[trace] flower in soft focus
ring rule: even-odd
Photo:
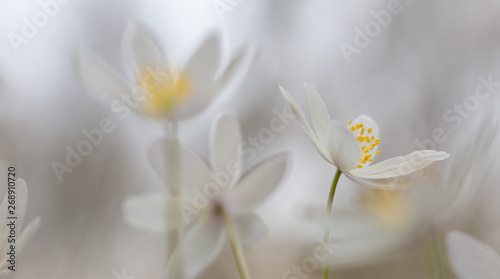
[[[221,67],[220,39],[218,34],[214,33],[207,37],[189,57],[183,65],[175,65],[166,58],[152,33],[146,27],[139,25],[134,25],[125,36],[124,45],[125,60],[130,69],[132,77],[128,80],[106,66],[103,62],[89,54],[81,53],[79,58],[78,69],[79,73],[83,79],[92,89],[109,93],[113,97],[117,98],[111,105],[114,112],[122,114],[125,105],[141,114],[152,117],[176,120],[193,116],[208,106],[212,100],[248,70],[253,60],[253,51],[245,48],[232,57],[225,66]]]
[[[484,243],[464,233],[457,231],[451,231],[446,235],[447,252],[451,266],[460,279],[475,279],[479,278],[484,279],[496,279],[500,278],[500,257],[497,252]]]
[[[286,167],[286,153],[277,154],[257,165],[245,175],[241,175],[243,157],[240,127],[237,118],[228,115],[224,115],[217,120],[212,130],[212,138],[210,148],[210,165],[186,147],[176,144],[176,141],[165,139],[155,141],[150,148],[150,158],[156,171],[169,185],[171,176],[176,175],[177,189],[180,193],[179,198],[170,197],[160,194],[149,194],[127,198],[124,203],[124,214],[126,222],[139,229],[160,232],[188,224],[193,224],[170,259],[167,269],[169,278],[176,278],[175,274],[179,274],[179,262],[183,262],[186,268],[183,272],[189,278],[196,276],[212,262],[220,252],[225,239],[224,218],[230,218],[233,222],[239,237],[244,244],[253,243],[267,232],[267,227],[258,215],[253,212],[277,186],[283,177]],[[178,149],[177,156],[181,163],[177,174],[168,169],[169,160],[166,150]]]
[[[413,152],[405,156],[400,156],[389,159],[370,166],[376,156],[381,152],[377,150],[380,142],[378,135],[378,124],[368,116],[362,115],[351,121],[345,126],[330,118],[325,104],[321,97],[313,87],[306,83],[304,86],[306,90],[314,131],[309,125],[303,112],[296,101],[285,89],[280,86],[281,91],[288,103],[295,117],[312,140],[322,157],[335,166],[353,181],[368,185],[379,187],[387,187],[396,184],[408,183],[418,178],[417,172],[434,162],[448,158],[449,154],[432,150],[422,150]]]
[[[8,200],[9,193],[6,194],[0,206],[0,250],[1,254],[0,259],[1,259],[0,268],[0,279],[6,278],[6,276],[12,271],[9,269],[10,263],[8,262],[10,255],[6,254],[11,251],[11,245],[15,245],[15,249],[18,255],[19,255],[29,240],[38,229],[41,222],[39,216],[30,222],[22,232],[21,231],[26,211],[28,200],[28,189],[25,181],[21,179],[16,180],[15,195],[17,201],[15,205],[15,215],[11,215]],[[10,221],[14,221],[17,233],[21,232],[20,235],[15,237],[15,242],[11,242],[12,238],[9,238],[11,228],[8,225]],[[6,218],[10,216],[16,216],[18,217],[14,220]]]

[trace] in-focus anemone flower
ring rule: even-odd
[[[179,274],[183,274],[188,278],[195,277],[215,260],[227,236],[230,240],[241,277],[250,278],[244,259],[239,239],[244,243],[254,242],[267,232],[267,227],[257,214],[252,212],[278,185],[286,170],[286,153],[280,153],[260,163],[243,176],[241,175],[242,157],[242,142],[240,128],[237,118],[224,114],[216,121],[212,131],[212,138],[210,148],[210,166],[200,157],[182,145],[175,147],[178,151],[178,159],[181,164],[180,172],[175,173],[168,170],[169,158],[165,155],[170,145],[176,145],[175,141],[164,139],[155,141],[150,148],[150,159],[156,171],[169,184],[169,176],[176,175],[178,196],[169,198],[161,194],[148,194],[129,198],[124,201],[124,214],[126,222],[137,228],[159,232],[180,227],[190,223],[191,227],[172,255],[167,267],[167,278],[179,278]]]
[[[8,255],[11,249],[11,245],[14,245],[18,256],[22,251],[29,240],[38,229],[40,225],[40,218],[38,217],[31,221],[15,240],[14,243],[9,237],[11,229],[9,225],[10,220],[15,222],[15,230],[20,233],[24,220],[28,199],[28,191],[26,183],[23,179],[17,179],[16,183],[14,196],[17,201],[15,208],[9,208],[8,196],[12,196],[12,193],[7,192],[0,206],[0,250],[1,254],[0,259],[1,260],[0,267],[0,279],[6,278],[12,270],[8,267],[12,265],[8,262],[10,255]],[[15,215],[11,215],[9,210],[14,210]],[[7,219],[13,216],[17,216],[17,219]]]
[[[432,163],[449,157],[448,153],[431,150],[416,151],[404,156],[395,157],[370,166],[376,155],[381,154],[377,149],[380,142],[378,135],[378,124],[368,116],[362,115],[351,121],[345,126],[330,118],[326,105],[321,97],[313,87],[306,83],[304,85],[307,95],[314,131],[310,126],[302,110],[295,99],[284,88],[280,86],[281,91],[296,118],[312,140],[322,157],[338,168],[332,183],[326,207],[327,217],[325,227],[324,241],[329,247],[330,235],[330,227],[329,223],[334,196],[339,179],[342,173],[352,180],[361,184],[384,189],[390,189],[397,185],[405,184],[416,179],[418,171],[428,166]],[[328,279],[328,268],[329,254],[325,249],[323,265],[323,278]]]
[[[447,251],[450,263],[457,276],[461,279],[474,279],[478,278],[485,279],[495,279],[500,278],[500,256],[490,247],[484,243],[464,233],[457,231],[450,231],[446,237]]]
[[[369,185],[383,188],[390,187],[396,184],[408,183],[419,177],[415,173],[434,162],[448,158],[449,154],[441,151],[427,150],[416,151],[404,156],[399,156],[371,165],[376,155],[380,154],[378,147],[380,141],[378,137],[379,131],[378,124],[368,116],[362,115],[352,121],[346,126],[330,118],[327,108],[322,98],[312,86],[306,83],[304,85],[307,95],[314,130],[310,127],[302,110],[295,99],[284,89],[280,86],[281,91],[298,121],[312,140],[322,157],[335,166],[344,174],[354,181],[364,185]]]
[[[221,67],[220,39],[218,33],[212,33],[194,50],[184,64],[176,65],[168,61],[154,35],[144,26],[137,24],[130,27],[124,40],[124,46],[125,60],[130,69],[131,76],[128,80],[108,67],[99,59],[88,53],[80,53],[77,67],[80,75],[87,84],[95,90],[109,93],[112,97],[117,98],[111,105],[113,110],[122,113],[123,107],[127,106],[143,115],[173,121],[193,116],[208,106],[213,99],[247,71],[253,60],[253,51],[247,48],[242,49],[230,59],[227,64]]]

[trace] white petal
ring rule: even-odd
[[[220,116],[220,118],[215,121],[215,125],[212,129],[211,151],[212,165],[213,169],[218,172],[222,172],[228,175],[235,177],[230,181],[236,181],[241,173],[242,162],[242,139],[240,125],[237,118],[232,115],[225,114]]]
[[[328,150],[331,158],[336,166],[342,171],[348,171],[353,169],[359,164],[359,160],[361,156],[361,150],[358,142],[350,130],[346,128],[342,125],[332,120],[329,125],[327,143]]]
[[[500,278],[500,257],[492,248],[472,237],[461,232],[453,231],[447,234],[447,247],[450,264],[461,279],[496,279]]]
[[[153,141],[148,150],[148,157],[153,167],[157,173],[173,191],[188,193],[188,192],[195,187],[201,187],[211,181],[209,175],[210,169],[203,159],[201,159],[198,155],[179,143],[178,141],[164,138],[160,138]]]
[[[274,191],[285,173],[287,162],[287,153],[281,153],[272,157],[261,163],[246,174],[237,185],[228,192],[224,202],[229,211],[233,214],[237,214],[241,212],[247,212],[260,205],[269,194]]]
[[[214,82],[214,76],[218,66],[220,57],[220,38],[218,33],[212,33],[201,43],[197,49],[191,56],[186,65],[185,69],[187,72],[189,78],[192,82],[197,91],[211,89],[207,91],[213,90]]]
[[[283,87],[279,86],[281,91],[291,110],[297,120],[301,126],[312,140],[320,154],[329,162],[333,163],[327,150],[325,143],[320,141],[309,125],[303,111],[302,110],[295,99],[291,96],[289,92],[284,89]]]
[[[325,142],[327,137],[328,127],[330,121],[330,117],[326,106],[323,100],[314,87],[305,82],[304,87],[306,91],[310,110],[312,123],[316,134],[320,142]]]
[[[434,162],[437,161],[443,160],[449,157],[449,154],[441,151],[427,150],[421,150],[419,151],[415,151],[407,155],[395,157],[381,162],[365,168],[352,170],[350,174],[355,177],[369,179],[383,179],[403,176],[411,174],[428,166]]]
[[[233,220],[238,234],[242,243],[246,245],[252,244],[258,240],[266,235],[269,231],[268,227],[261,218],[261,217],[254,213],[245,215],[233,217]]]
[[[136,78],[140,77],[142,71],[146,69],[146,67],[150,67],[151,70],[156,71],[159,69],[164,69],[168,66],[165,58],[160,49],[161,49],[151,30],[142,24],[134,24],[129,26],[124,41],[124,46],[126,57],[130,62]]]
[[[85,83],[93,90],[108,94],[108,97],[119,98],[131,95],[131,90],[132,86],[128,83],[117,73],[106,65],[98,58],[88,52],[80,52],[77,58],[77,71]],[[100,100],[104,100],[103,96],[93,95]]]
[[[201,223],[188,232],[182,241],[177,247],[167,265],[167,278],[181,278],[181,273],[186,278],[194,278],[204,270],[214,261],[221,251],[226,235],[221,218],[211,214],[208,218],[202,219]]]
[[[363,124],[363,136],[370,136],[370,139],[373,135],[374,140],[378,138],[379,132],[379,128],[377,123],[370,117],[365,115],[361,115],[356,118],[352,122],[348,127],[355,126],[359,124]],[[374,145],[373,149],[364,154],[370,154],[373,156],[370,158],[374,158],[378,149],[378,145]],[[361,129],[357,129],[351,132],[357,137],[360,136]],[[372,142],[368,143],[363,143],[359,142],[360,147],[365,146],[369,146]],[[368,161],[364,164],[364,168],[368,166],[373,162]],[[371,128],[371,132],[367,131]]]
[[[216,73],[216,78],[219,90],[224,90],[235,84],[241,80],[244,75],[248,72],[255,59],[257,52],[256,47],[244,47],[235,53],[237,54],[232,57],[230,61],[221,73]]]
[[[128,197],[123,201],[123,213],[125,222],[132,227],[137,229],[151,232],[160,233],[181,227],[184,223],[180,210],[180,201],[173,198],[168,198],[162,194],[154,193]]]

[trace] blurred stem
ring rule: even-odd
[[[445,237],[441,235],[437,235],[430,239],[423,249],[424,249],[423,254],[426,266],[426,271],[429,279],[455,279],[457,278],[452,270],[448,260],[446,249]]]
[[[229,215],[222,206],[218,206],[218,210],[222,216],[224,221],[233,253],[239,272],[241,279],[251,279],[251,278],[246,262],[242,249],[242,247],[237,234],[236,230],[232,221]]]
[[[332,182],[327,204],[326,213],[326,221],[324,237],[324,241],[325,243],[323,248],[324,252],[323,271],[323,279],[328,279],[328,271],[329,273],[328,266],[329,257],[330,241],[330,221],[333,201],[336,190],[337,184],[342,173],[338,168],[337,171]]]
[[[165,155],[166,156],[165,160],[167,163],[166,167],[175,169],[176,171],[169,172],[173,175],[167,178],[167,187],[171,190],[166,192],[167,198],[172,198],[170,197],[179,198],[181,194],[175,189],[178,189],[181,181],[179,177],[180,169],[179,147],[178,143],[177,126],[177,122],[168,120],[165,125],[165,136],[167,140],[173,141],[177,144],[172,144],[173,148],[170,150],[166,150]],[[179,243],[181,238],[181,232],[180,228],[175,230],[167,230],[166,243],[166,263],[167,265],[175,249]],[[180,279],[184,278],[183,269],[183,262],[179,259],[179,266],[180,274],[178,274]],[[178,258],[182,259],[182,255]]]

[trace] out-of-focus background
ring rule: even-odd
[[[332,117],[344,123],[366,113],[379,123],[382,154],[377,157],[378,161],[425,148],[447,151],[452,158],[438,163],[429,173],[427,181],[418,181],[423,191],[408,192],[394,205],[388,197],[378,197],[342,176],[334,204],[334,218],[338,213],[338,249],[331,262],[331,271],[335,278],[427,278],[426,251],[434,233],[440,235],[449,229],[466,231],[500,252],[500,241],[498,165],[495,135],[497,131],[500,82],[500,3],[491,0],[467,1],[295,1],[198,0],[136,1],[25,0],[0,2],[0,152],[2,165],[16,164],[19,176],[27,181],[29,192],[26,220],[41,216],[41,226],[19,257],[18,268],[8,278],[161,278],[164,267],[164,236],[131,229],[123,221],[121,203],[125,196],[163,189],[163,184],[153,171],[146,157],[146,149],[151,140],[162,134],[162,126],[156,122],[134,114],[122,121],[115,119],[109,107],[94,99],[75,71],[75,55],[83,49],[91,51],[118,71],[126,72],[121,41],[130,22],[141,22],[153,29],[171,60],[182,60],[206,32],[215,29],[221,30],[225,55],[245,44],[257,46],[258,54],[252,67],[241,83],[198,116],[179,122],[180,139],[203,156],[208,156],[208,130],[214,117],[222,110],[232,111],[240,117],[244,138],[258,136],[277,112],[289,111],[277,85],[285,87],[308,112],[303,82],[313,83],[326,102]],[[290,166],[278,190],[258,211],[272,230],[266,238],[244,250],[254,278],[322,278],[320,266],[301,277],[286,274],[312,256],[323,228],[314,221],[323,210],[335,168],[323,160],[297,122],[292,119],[258,154],[258,158],[245,167],[250,168],[261,159],[283,150],[291,151]],[[60,182],[51,165],[54,161],[63,162],[67,153],[66,146],[74,146],[83,139],[82,130],[96,128],[102,118],[113,118],[118,127]],[[230,247],[227,242],[220,256],[199,278],[238,278]],[[23,36],[23,27],[42,13],[47,2],[56,2],[58,7],[29,37]],[[478,100],[476,88],[481,85],[492,94]],[[457,215],[463,216],[443,223],[436,215]],[[342,234],[351,225],[355,232]]]

